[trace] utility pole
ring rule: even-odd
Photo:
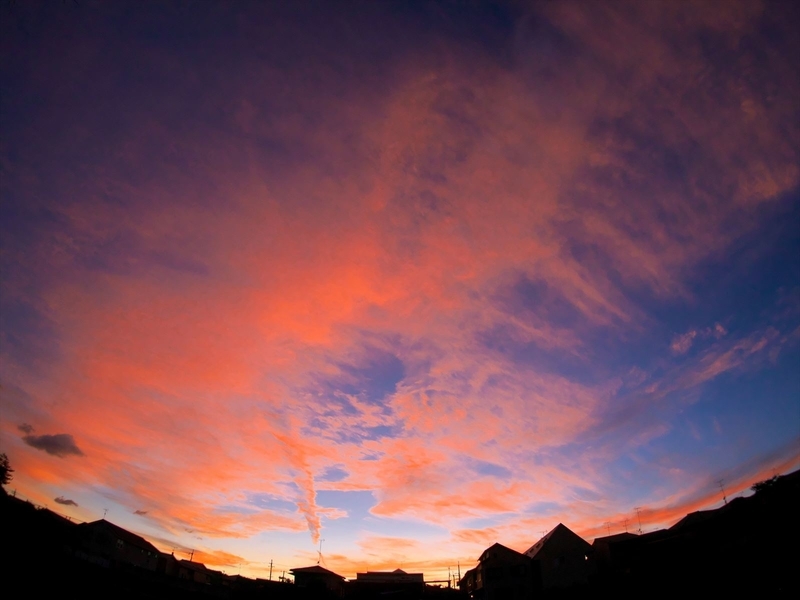
[[[322,559],[322,552],[321,550],[323,541],[325,541],[324,539],[320,538],[319,543],[319,549],[317,565],[320,565],[320,563]]]
[[[273,561],[271,558],[270,563],[269,580],[270,582],[272,579],[272,575]]]
[[[610,522],[606,521],[605,524],[607,528],[607,533],[610,537]]]
[[[635,507],[634,510],[636,511],[638,522],[639,527],[637,531],[637,533],[641,535],[642,533],[641,523],[640,512],[640,507]]]
[[[624,522],[625,532],[628,533],[628,519],[626,518],[625,517]]]

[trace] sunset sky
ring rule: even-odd
[[[316,563],[321,538],[323,565],[348,577],[364,569],[404,569],[447,578],[447,568],[469,568],[494,541],[523,551],[560,522],[587,539],[622,531],[669,526],[689,511],[718,506],[759,480],[800,468],[800,11],[796,2],[774,2],[405,2],[21,1],[0,4],[0,269],[0,447],[16,471],[8,490],[80,521],[106,517],[177,556],[253,577]]]

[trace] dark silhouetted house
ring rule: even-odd
[[[670,528],[670,531],[687,530],[697,527],[714,518],[719,514],[720,509],[713,509],[709,510],[702,510],[689,513]]]
[[[589,559],[592,549],[591,545],[561,523],[548,533],[524,553],[534,562],[534,569],[538,571],[542,589],[565,588],[588,585],[595,566]]]
[[[425,588],[423,573],[407,573],[399,568],[390,572],[370,571],[363,573],[357,573],[356,578],[352,583],[353,597],[384,595],[398,597],[419,597]]]
[[[478,565],[465,573],[459,584],[460,589],[465,592],[470,598],[486,600],[519,600],[531,598],[538,586],[530,559],[524,555],[500,544],[496,543],[481,553]]]
[[[204,564],[187,560],[179,560],[177,566],[177,578],[190,581],[206,585],[211,583],[212,572]]]
[[[597,580],[599,584],[612,589],[632,591],[652,581],[670,581],[685,570],[686,553],[671,543],[669,530],[658,530],[639,535],[621,534],[597,539],[593,545],[594,553],[593,559],[597,567]]]
[[[344,577],[336,573],[317,565],[315,566],[291,569],[290,572],[294,577],[295,585],[300,588],[304,588],[310,591],[320,591],[327,590],[337,596],[342,596],[344,592]]]
[[[459,589],[463,592],[470,598],[475,598],[477,590],[477,577],[478,567],[475,567],[465,572],[459,583]]]
[[[175,557],[174,554],[161,552],[159,555],[157,565],[157,572],[173,577],[177,577],[180,560]]]
[[[387,582],[394,583],[415,583],[420,584],[424,583],[424,577],[422,573],[408,573],[399,568],[391,572],[373,571],[369,571],[365,573],[357,573],[356,577],[356,581],[366,583],[383,583]]]
[[[246,597],[251,594],[261,591],[264,587],[261,583],[263,580],[248,578],[239,574],[234,574],[230,575],[222,575],[219,579],[220,585],[231,590],[233,590]]]
[[[613,535],[595,538],[592,544],[592,551],[589,560],[594,563],[594,572],[597,577],[597,581],[601,583],[608,583],[617,579],[624,574],[624,563],[625,550],[620,547],[621,542],[638,538],[636,534],[626,532]]]
[[[77,549],[76,554],[80,557],[103,566],[117,568],[133,566],[153,571],[157,569],[160,552],[150,543],[143,538],[101,518],[101,520],[82,524],[77,526]]]

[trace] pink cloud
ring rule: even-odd
[[[546,54],[521,23],[511,66],[443,41],[429,57],[423,49],[393,67],[391,82],[377,91],[355,88],[339,97],[314,99],[312,88],[271,67],[255,78],[232,72],[204,102],[224,107],[236,130],[200,124],[190,133],[136,113],[128,141],[117,149],[120,162],[156,169],[147,159],[152,144],[174,147],[177,160],[159,166],[158,176],[129,177],[112,161],[88,165],[84,177],[56,168],[51,176],[64,195],[52,210],[62,225],[11,255],[24,273],[11,290],[35,289],[32,300],[58,331],[59,356],[31,367],[4,353],[2,376],[30,394],[30,401],[14,395],[14,420],[73,434],[87,456],[66,474],[45,457],[20,451],[20,468],[41,485],[70,481],[112,490],[114,499],[132,510],[148,506],[147,520],[171,533],[191,528],[208,536],[247,538],[263,530],[308,531],[316,544],[324,518],[344,517],[317,504],[318,489],[375,490],[374,516],[414,518],[451,527],[455,540],[476,546],[500,535],[522,544],[547,521],[538,517],[480,530],[462,526],[467,518],[511,514],[540,497],[575,510],[577,527],[597,528],[598,514],[572,501],[570,484],[592,488],[599,477],[594,462],[617,449],[595,448],[580,466],[535,462],[549,451],[578,443],[608,419],[623,379],[633,388],[649,384],[648,403],[750,365],[783,341],[777,330],[761,330],[735,340],[720,323],[675,335],[669,348],[677,356],[699,347],[697,359],[658,378],[632,366],[592,384],[516,360],[480,341],[494,331],[509,331],[503,341],[586,357],[588,333],[627,337],[648,329],[649,317],[628,291],[638,290],[663,300],[692,299],[687,273],[759,225],[759,210],[798,184],[794,107],[762,97],[756,84],[734,73],[708,71],[696,33],[710,26],[734,48],[762,9],[750,2],[713,12],[704,5],[618,4],[591,7],[556,3],[542,9],[589,52],[554,71],[551,84],[542,88],[530,83]],[[342,390],[331,398],[318,388],[321,376],[340,376],[343,362],[362,363],[370,348],[392,351],[407,369],[396,390],[379,403]],[[500,297],[522,279],[545,283],[556,307],[570,307],[574,322],[565,322],[542,308],[525,312],[507,309]],[[290,497],[297,510],[249,512],[245,491]],[[260,142],[277,140],[321,159],[273,164]],[[464,470],[466,457],[514,469],[511,480],[493,479]],[[277,120],[262,99],[297,85],[297,103]],[[711,500],[709,495],[646,515],[652,523]],[[664,169],[656,148],[680,159],[685,186]],[[406,541],[373,539],[375,547],[399,556]],[[348,474],[341,482],[321,482],[318,475],[339,464]],[[663,424],[627,438],[641,444],[664,432]],[[773,78],[781,82],[793,67],[786,60],[775,62]],[[30,129],[45,140],[50,124],[35,122]],[[627,74],[624,87],[608,74]]]
[[[692,330],[684,334],[680,335],[674,337],[670,347],[674,354],[684,354],[690,349],[697,334],[696,330]]]

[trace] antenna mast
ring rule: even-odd
[[[635,509],[637,516],[639,527],[637,533],[641,535],[642,533],[641,523],[640,512],[640,507],[635,507]]]
[[[727,505],[727,499],[725,490],[724,485],[724,479],[721,479],[717,481],[717,482],[722,492],[723,496],[724,504]]]
[[[318,558],[317,565],[321,565],[320,564],[322,560],[322,542],[325,541],[322,537],[319,541],[319,545]]]

